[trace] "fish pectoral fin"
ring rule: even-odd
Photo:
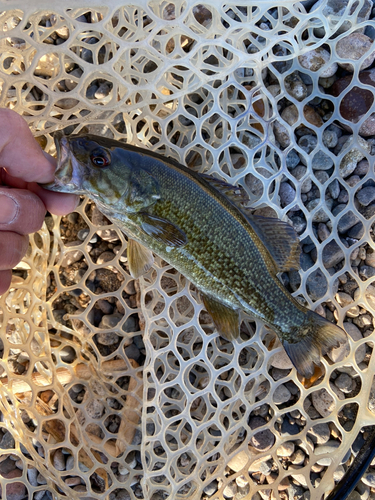
[[[311,378],[314,373],[314,364],[319,365],[321,356],[326,354],[331,349],[337,347],[341,344],[347,342],[347,335],[345,331],[318,314],[312,311],[306,310],[306,318],[304,322],[297,333],[297,336],[300,340],[296,342],[290,342],[283,340],[283,345],[289,357],[299,373],[307,379]]]
[[[132,239],[128,239],[127,254],[129,269],[130,273],[133,278],[138,278],[147,272],[152,266],[154,261],[154,257],[152,252],[141,244],[136,241]]]
[[[203,294],[203,302],[207,311],[211,316],[214,323],[219,333],[225,338],[231,341],[239,337],[239,311],[236,309],[232,309],[213,298]]]
[[[148,235],[169,246],[176,247],[184,246],[187,242],[187,238],[184,232],[171,222],[167,220],[151,214],[145,213],[138,213],[137,217],[140,222],[141,229]]]
[[[300,245],[297,234],[292,226],[285,222],[275,218],[258,216],[247,213],[246,216],[250,224],[270,253],[276,264],[279,273],[280,272],[300,269]]]

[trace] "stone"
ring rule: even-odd
[[[348,231],[348,233],[347,233],[350,238],[358,239],[358,240],[362,238],[365,232],[364,226],[363,226],[362,222],[359,222]]]
[[[375,58],[375,54],[373,42],[369,37],[361,33],[355,32],[339,40],[336,44],[336,51],[338,56],[347,62],[338,61],[338,64],[347,71],[352,72],[358,67],[354,62],[361,58],[368,52],[368,55],[361,64],[359,71],[361,71],[371,66]],[[353,63],[348,62],[350,61],[353,61]]]
[[[349,6],[351,7],[348,9],[348,0],[318,0],[313,6],[310,11],[310,15],[315,11],[323,6],[322,15],[329,19],[332,27],[337,24],[339,25],[335,30],[335,36],[344,33],[352,27],[352,21],[346,21],[342,22],[344,15],[350,16],[359,5],[355,2]],[[371,0],[365,0],[356,18],[356,23],[361,23],[369,19],[373,5]],[[326,36],[325,28],[317,28],[316,31],[317,36]],[[365,28],[360,28],[357,30],[363,32]]]
[[[293,365],[290,359],[286,353],[285,350],[282,350],[277,352],[271,357],[270,361],[270,365],[276,368],[284,370],[288,370],[293,368]]]
[[[324,152],[319,150],[313,157],[312,162],[312,168],[315,170],[328,170],[333,167],[334,164],[333,159]]]
[[[368,110],[373,106],[374,100],[374,95],[370,90],[356,86],[355,86],[342,96],[339,109],[342,117],[347,120],[353,123],[357,123]],[[351,82],[353,76],[349,75],[339,79],[332,85],[330,92],[333,96],[337,97],[344,92]],[[374,135],[375,131],[375,114],[371,114],[361,125],[359,130],[359,134],[365,137]],[[359,80],[366,85],[374,87],[375,85],[375,73],[374,68],[370,70],[361,72],[359,75]],[[345,129],[350,130],[349,126],[342,124]]]
[[[115,254],[111,251],[104,251],[97,259],[97,260],[96,264],[100,264],[99,265],[109,262],[115,258]]]
[[[293,441],[287,441],[283,443],[278,447],[276,452],[278,456],[283,457],[289,457],[294,453],[295,449],[295,445]]]
[[[321,298],[326,294],[328,286],[327,280],[323,273],[320,269],[317,269],[311,273],[308,277],[306,283],[306,290],[308,294],[313,301],[319,300]]]
[[[363,150],[369,154],[370,152],[370,145],[362,137],[358,136],[357,139],[362,149],[352,148],[349,152],[345,154],[340,163],[339,169],[341,177],[345,178],[352,174],[356,167],[358,162],[364,158],[365,154]],[[352,135],[346,143],[345,142],[345,147],[350,147],[354,140]]]
[[[53,465],[57,470],[61,471],[65,470],[65,457],[61,449],[60,448],[56,450],[53,456]]]
[[[298,61],[302,67],[311,71],[314,72],[321,70],[324,66],[324,69],[320,72],[319,76],[322,78],[327,78],[333,76],[336,72],[338,67],[337,63],[329,64],[331,58],[330,53],[321,46],[298,57]]]
[[[322,138],[324,146],[328,148],[333,148],[337,145],[338,141],[338,136],[336,131],[327,129],[323,132]]]
[[[265,451],[271,448],[275,441],[275,437],[269,429],[265,429],[265,430],[258,432],[251,438],[250,442],[252,446],[261,451]],[[249,425],[252,430],[257,428],[266,424],[266,421],[261,417],[251,417],[249,421]]]
[[[277,140],[282,148],[285,148],[289,146],[290,142],[290,137],[289,133],[284,125],[279,122],[279,121],[275,120],[273,123],[273,129],[276,140]]]
[[[273,394],[273,400],[275,404],[282,404],[290,400],[292,395],[291,394],[288,388],[283,384],[280,384],[276,389]]]
[[[356,197],[361,205],[363,206],[367,206],[375,200],[375,187],[373,186],[363,187],[360,191],[357,192]]]
[[[287,182],[282,182],[280,185],[280,189],[279,194],[280,196],[281,206],[284,207],[290,204],[295,200],[296,196],[296,192],[294,188]],[[299,207],[296,205],[295,207],[291,208],[291,210],[299,210]]]
[[[286,157],[286,166],[288,169],[292,169],[294,168],[298,165],[300,160],[298,154],[294,149],[290,151],[289,152]]]
[[[322,223],[319,223],[318,228],[318,237],[321,242],[325,241],[329,236],[330,234],[330,232],[326,224]]]
[[[375,488],[375,473],[366,473],[362,478],[362,482],[367,485],[371,487],[371,488]]]
[[[324,223],[329,222],[330,218],[325,209],[322,207],[321,209],[317,210],[314,214],[312,218],[313,222],[317,222],[317,223],[321,222]],[[306,206],[309,212],[313,211],[319,204],[322,201],[318,198],[317,198],[308,202]],[[326,204],[329,211],[332,206],[333,202],[333,200],[331,199],[326,199]]]
[[[90,418],[95,419],[99,419],[103,414],[105,409],[105,405],[104,404],[101,400],[97,399],[91,399],[88,403],[86,407],[86,411]]]
[[[297,107],[293,104],[294,105],[290,105],[285,108],[284,109],[281,114],[281,118],[290,125],[292,125],[299,119],[299,115]]]
[[[375,276],[375,268],[371,266],[362,265],[359,269],[359,273],[360,277],[366,280]]]
[[[332,460],[332,456],[339,447],[340,445],[341,444],[337,441],[333,440],[329,440],[326,444],[316,446],[314,450],[315,455],[319,456],[322,455],[327,455],[327,457],[323,457],[320,459],[318,459],[316,463],[319,465],[325,466],[329,466],[330,465]],[[349,448],[349,457],[351,452]],[[342,461],[343,464],[346,461]]]
[[[315,170],[314,173],[315,178],[322,184],[324,184],[329,178],[329,176],[327,172],[322,170]]]
[[[24,500],[27,495],[27,490],[25,485],[21,482],[12,481],[6,485],[5,489],[6,493],[6,500]],[[6,476],[5,476],[8,480],[12,479],[21,478],[22,473],[19,469],[15,469],[11,472]],[[0,486],[0,494],[3,499],[2,493],[4,486]]]
[[[324,423],[314,425],[308,432],[308,435],[314,443],[319,444],[325,444],[329,440],[331,433],[330,435],[330,430],[328,424]]]
[[[297,100],[301,101],[306,98],[308,94],[306,86],[303,82],[299,74],[295,72],[285,77],[284,81],[285,89],[289,94]]]
[[[113,313],[113,314],[104,315],[101,322],[99,326],[99,328],[108,329],[115,328],[117,325],[121,320],[123,316],[121,314],[117,313]]]
[[[349,211],[343,215],[339,220],[337,227],[339,233],[341,234],[345,233],[351,228],[358,223],[360,219],[351,211]]]
[[[341,373],[335,380],[334,382],[335,386],[343,392],[345,393],[349,393],[352,391],[353,387],[353,381],[351,377],[346,373]]]
[[[312,402],[315,408],[322,417],[327,417],[331,414],[335,407],[335,401],[332,396],[327,392],[325,388],[319,390],[312,393]]]
[[[249,454],[242,450],[237,454],[228,462],[227,466],[231,469],[236,472],[238,472],[244,468],[247,464],[249,460]]]
[[[3,436],[0,442],[0,449],[11,449],[15,448],[15,441],[13,435],[8,431],[6,431]]]
[[[80,260],[83,256],[83,252],[79,249],[71,251],[66,251],[67,248],[76,246],[81,245],[82,241],[78,240],[79,241],[74,241],[66,243],[64,249],[65,253],[62,259],[61,263],[61,267],[67,267]]]

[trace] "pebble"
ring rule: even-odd
[[[334,411],[335,405],[335,401],[333,397],[327,392],[325,388],[319,390],[312,393],[312,402],[315,408],[322,417],[326,417],[330,415]]]
[[[326,423],[315,424],[308,432],[308,435],[314,443],[319,444],[326,444],[329,439],[331,434],[330,431],[329,425]]]
[[[360,219],[351,211],[349,211],[343,215],[340,219],[337,226],[338,232],[341,234],[345,233],[359,222]]]
[[[300,180],[306,173],[307,169],[304,165],[300,165],[298,166],[292,170],[292,175],[298,180]],[[312,186],[312,181],[310,177],[307,177],[303,182],[301,186],[301,193],[307,193],[311,190]]]
[[[7,500],[23,500],[27,494],[27,490],[25,485],[21,482],[11,481],[13,482],[8,483],[5,488]],[[19,478],[23,474],[19,469],[15,469],[4,476],[5,479],[14,479]],[[4,488],[4,484],[2,487],[0,484],[0,494],[2,497],[2,488]]]
[[[363,225],[362,222],[359,222],[359,223],[352,227],[348,232],[348,236],[351,238],[358,239],[358,240],[362,238],[364,234],[365,230]]]
[[[111,251],[105,251],[97,258],[97,262],[96,263],[100,265],[105,263],[108,262],[109,262],[115,258],[115,254]]]
[[[61,471],[65,470],[65,457],[61,449],[60,448],[56,450],[53,456],[53,465],[57,470]]]
[[[273,123],[273,129],[276,140],[277,140],[282,148],[285,148],[289,146],[290,142],[290,138],[289,134],[287,130],[283,124],[276,120]]]
[[[273,400],[275,404],[281,404],[286,402],[289,401],[292,395],[288,388],[283,384],[282,384],[278,386],[274,392],[273,396]]]
[[[218,488],[218,482],[215,478],[215,480],[208,484],[203,490],[204,493],[209,497],[213,495],[217,492]]]
[[[275,437],[269,429],[265,429],[265,430],[258,432],[251,438],[250,442],[252,446],[261,451],[265,451],[271,448],[275,441]],[[252,430],[266,424],[266,421],[261,417],[251,417],[249,421],[249,425]]]
[[[297,152],[293,149],[287,154],[286,159],[286,165],[288,169],[292,169],[294,168],[298,165],[300,160]]]
[[[101,401],[97,399],[91,399],[88,403],[86,407],[86,411],[90,418],[94,419],[98,419],[103,415],[105,408],[104,403]]]
[[[375,473],[366,473],[362,478],[362,482],[367,485],[371,487],[371,488],[375,488]]]
[[[338,141],[338,136],[336,131],[327,129],[323,132],[322,138],[324,146],[328,148],[333,148],[337,145]]]
[[[223,492],[223,496],[226,498],[232,498],[237,494],[238,488],[238,487],[235,481],[231,481],[224,489]]]
[[[346,373],[342,373],[335,379],[334,383],[338,389],[345,393],[349,393],[352,391],[353,387],[353,381],[351,377]]]
[[[278,447],[276,452],[278,456],[283,457],[289,457],[294,453],[295,449],[295,445],[293,441],[286,441]]]
[[[316,456],[325,455],[329,455],[317,460],[317,465],[330,466],[332,459],[332,453],[340,447],[340,443],[334,440],[330,440],[324,445],[319,445],[315,447],[314,452]],[[346,462],[349,459],[351,452],[350,448],[341,461],[341,464]]]
[[[244,468],[248,462],[249,460],[249,454],[242,450],[238,453],[228,462],[227,466],[231,469],[236,472],[238,472]]]
[[[284,80],[285,90],[293,97],[300,102],[308,96],[306,85],[303,82],[301,78],[298,73],[294,72],[286,77]]]
[[[326,224],[322,223],[319,223],[318,228],[318,237],[321,242],[325,241],[329,236],[330,234],[330,232]]]
[[[322,78],[328,78],[332,76],[336,73],[338,67],[337,63],[329,64],[331,58],[330,54],[327,50],[322,47],[321,46],[298,57],[299,62],[302,67],[311,71],[314,72],[318,71],[325,66],[327,66],[320,72],[319,76]]]
[[[344,155],[340,163],[339,169],[341,177],[345,178],[352,174],[356,167],[358,162],[364,158],[365,154],[362,150],[363,148],[369,155],[370,151],[370,145],[362,137],[358,136],[357,138],[360,145],[362,149],[354,148]],[[352,135],[346,143],[345,142],[345,147],[350,146],[355,141]]]
[[[306,283],[306,290],[311,299],[314,301],[318,300],[326,294],[328,286],[327,280],[321,269],[317,269],[311,273],[308,277]]]
[[[280,189],[279,194],[280,196],[281,206],[284,207],[288,205],[294,201],[296,197],[296,192],[294,188],[287,182],[282,182],[280,185]],[[298,205],[294,206],[290,210],[294,211],[299,209]]]
[[[350,352],[350,347],[348,341],[336,348],[331,350],[328,354],[331,360],[335,363],[341,361],[347,357]],[[363,338],[362,334],[355,324],[348,322],[343,323],[344,330],[351,336],[352,340],[357,341]],[[358,347],[355,353],[355,359],[357,364],[361,363],[364,359],[366,355],[366,346],[362,345]]]
[[[322,255],[323,264],[326,269],[329,269],[335,266],[345,258],[343,250],[339,247],[336,241],[332,240],[325,246],[323,250]]]
[[[0,442],[0,449],[13,449],[15,446],[15,441],[13,435],[8,431],[6,431],[2,438]]]
[[[285,350],[281,350],[272,355],[272,356],[270,360],[270,365],[276,368],[284,370],[288,370],[294,367],[290,359],[286,353]]]
[[[73,251],[69,251],[65,253],[63,257],[60,265],[63,267],[67,267],[80,260],[83,256],[83,254],[81,250],[75,250]],[[67,248],[81,245],[82,241],[78,240],[79,241],[74,241],[66,243],[65,246],[64,250],[65,252]]]
[[[356,197],[361,205],[363,206],[367,206],[375,200],[375,187],[373,186],[369,186],[361,189],[356,195]]]
[[[321,8],[323,5],[323,10],[322,12],[325,17],[330,20],[331,26],[336,25],[338,26],[335,31],[335,36],[344,33],[352,27],[352,21],[346,21],[342,22],[342,17],[345,13],[348,6],[347,0],[318,0],[313,6],[310,11],[310,15],[316,10]],[[371,0],[364,0],[364,3],[358,14],[356,21],[360,23],[369,19],[373,5]],[[315,29],[317,36],[326,36],[325,27]],[[348,9],[347,14],[351,15],[358,4],[353,4],[352,8]],[[363,31],[365,28],[359,28],[359,30]]]
[[[361,65],[359,71],[361,71],[371,66],[375,58],[373,42],[369,37],[361,33],[354,32],[339,40],[336,45],[337,55],[346,61],[355,61],[361,58],[365,54],[369,52],[368,56],[364,60]],[[346,71],[353,72],[354,68],[358,69],[358,66],[348,62],[338,61],[338,65],[345,69]]]

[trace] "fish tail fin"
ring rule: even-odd
[[[299,373],[306,378],[311,378],[314,373],[314,364],[319,365],[321,356],[324,355],[331,349],[338,346],[346,341],[347,335],[345,331],[339,327],[313,311],[307,310],[305,320],[297,332],[297,338],[301,340],[294,342],[283,341],[283,345],[289,357]]]

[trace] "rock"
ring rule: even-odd
[[[349,211],[343,215],[340,219],[337,226],[338,232],[341,234],[345,233],[351,228],[358,223],[360,219],[351,211]]]
[[[290,143],[290,137],[289,133],[283,124],[282,124],[277,120],[273,122],[273,129],[276,140],[280,143],[281,148],[286,148]]]
[[[375,268],[371,266],[362,265],[359,269],[359,273],[360,277],[366,280],[375,276]]]
[[[250,442],[252,446],[261,451],[265,451],[271,448],[275,441],[275,437],[269,429],[265,429],[265,430],[258,432],[251,438]],[[257,428],[266,424],[266,421],[261,417],[251,417],[249,421],[249,425],[252,430]]]
[[[354,32],[339,40],[336,45],[336,51],[338,56],[346,61],[356,61],[361,58],[364,54],[368,53],[368,55],[362,63],[359,69],[361,71],[371,66],[375,58],[375,54],[372,40],[367,36],[358,32]],[[355,67],[357,70],[357,65],[349,62],[343,62],[339,61],[338,64],[347,71],[353,72]]]
[[[25,485],[21,482],[12,481],[6,485],[5,489],[6,493],[6,500],[23,500],[27,495],[27,490]],[[4,476],[7,480],[19,478],[21,477],[22,473],[19,469],[15,469]],[[0,486],[0,494],[3,499],[2,493],[4,486]]]
[[[367,159],[363,159],[358,163],[356,168],[354,172],[354,174],[359,176],[361,177],[367,174],[367,173],[369,169],[369,163]]]
[[[315,408],[322,417],[326,417],[331,414],[335,407],[335,401],[333,397],[328,393],[325,388],[319,390],[312,393],[312,402]]]
[[[278,447],[276,452],[277,456],[284,457],[289,457],[294,453],[295,449],[295,445],[293,441],[287,441],[283,443]]]
[[[318,114],[314,109],[314,108],[308,105],[304,105],[303,111],[304,119],[309,123],[313,125],[318,127],[322,126],[323,122],[321,118]],[[281,114],[281,118],[286,121],[289,125],[293,125],[299,118],[299,113],[297,107],[294,105],[290,105],[283,110]]]
[[[324,445],[319,445],[315,447],[314,451],[315,455],[329,455],[320,459],[315,462],[319,465],[328,466],[331,464],[332,456],[335,452],[340,446],[339,442],[334,440],[330,440]],[[351,452],[350,448],[341,461],[341,463],[345,463],[349,459]]]
[[[97,233],[100,238],[105,241],[112,242],[116,242],[114,241],[119,240],[119,236],[116,230],[112,229],[101,229],[103,230],[98,230]]]
[[[335,380],[334,382],[335,386],[343,392],[345,393],[349,393],[352,391],[353,387],[353,381],[351,377],[346,373],[341,373]]]
[[[53,456],[53,465],[57,470],[61,471],[65,470],[65,457],[61,449],[60,448],[56,450]]]
[[[87,414],[88,414],[90,418],[95,419],[100,419],[103,414],[105,410],[105,406],[103,402],[98,399],[91,399],[88,403],[86,407]]]
[[[216,493],[218,489],[218,482],[216,479],[213,481],[204,488],[203,491],[208,497],[210,497]],[[130,500],[130,495],[129,498]],[[229,464],[228,465],[229,467]]]
[[[327,280],[323,273],[320,269],[317,269],[311,273],[308,277],[306,283],[306,290],[311,299],[314,301],[318,300],[326,294],[328,286]]]
[[[312,160],[312,168],[315,170],[328,170],[333,167],[334,164],[333,159],[329,156],[323,151],[318,151],[314,156]]]
[[[107,262],[109,262],[115,258],[115,254],[111,251],[104,251],[97,259],[97,264],[103,264]]]
[[[350,238],[358,239],[358,240],[362,238],[365,232],[362,222],[359,222],[348,231],[348,233],[347,233]]]
[[[322,138],[324,146],[328,148],[333,148],[337,145],[338,141],[338,136],[336,131],[327,129],[323,132]]]
[[[307,169],[304,165],[300,165],[298,166],[292,170],[292,174],[297,180],[301,180],[301,179],[306,173]],[[301,186],[301,193],[307,193],[311,190],[312,186],[312,181],[310,177],[308,177],[308,178],[304,180]]]
[[[329,64],[331,57],[329,52],[322,47],[319,47],[302,55],[297,57],[299,62],[302,67],[311,71],[314,72],[318,71],[325,66],[325,68],[321,71],[319,76],[322,78],[327,78],[333,76],[336,72],[338,67],[337,63]]]
[[[357,191],[356,197],[361,205],[363,206],[367,206],[375,200],[375,187],[373,186],[363,187],[358,193]]]
[[[341,161],[339,166],[340,174],[343,178],[345,178],[352,174],[356,167],[358,162],[364,158],[365,154],[362,150],[363,150],[369,154],[370,152],[370,145],[362,137],[358,136],[358,141],[360,145],[362,149],[361,150],[357,148],[352,148],[349,152],[345,154]],[[345,147],[350,146],[354,141],[354,140],[352,135],[349,140],[345,143]]]
[[[271,358],[270,361],[270,365],[276,368],[284,370],[288,370],[293,368],[293,365],[290,359],[284,350],[276,352]]]
[[[290,125],[292,125],[298,120],[299,116],[298,110],[296,106],[294,105],[295,104],[288,106],[283,110],[280,117]]]
[[[340,104],[340,113],[343,118],[356,124],[362,117],[372,106],[374,102],[374,97],[372,91],[356,86],[355,86],[343,95]],[[331,94],[336,97],[343,93],[351,82],[352,77],[351,75],[339,79],[333,84],[330,90]],[[371,114],[362,124],[359,130],[359,134],[365,137],[374,135],[375,131],[375,114]],[[375,72],[373,68],[372,70],[364,71],[359,74],[359,80],[365,84],[374,87],[375,85]],[[342,124],[345,129],[350,130],[348,126]]]
[[[325,241],[329,236],[330,234],[330,232],[326,224],[322,223],[319,223],[318,228],[318,237],[321,242]]]
[[[340,24],[335,30],[335,35],[338,35],[347,31],[352,27],[352,21],[346,21],[342,22],[344,15],[350,16],[358,6],[358,4],[353,2],[348,9],[348,0],[318,0],[313,6],[310,11],[310,15],[315,11],[323,6],[323,10],[319,11],[329,20],[332,31],[335,24]],[[357,16],[355,22],[360,23],[369,19],[373,5],[371,0],[365,0],[364,3]],[[319,28],[315,30],[318,36],[325,36],[326,34],[325,28]],[[359,28],[358,31],[364,31],[364,28]]]
[[[371,487],[371,488],[375,488],[375,473],[366,473],[362,478],[362,482],[367,485]]]
[[[286,166],[288,169],[292,169],[296,167],[299,163],[299,157],[296,151],[294,149],[290,151],[289,152],[286,157]]]
[[[329,358],[335,363],[341,361],[347,357],[350,352],[350,347],[348,341],[328,353]],[[362,334],[355,324],[346,321],[343,325],[344,329],[350,336],[355,342],[363,338]],[[366,345],[362,345],[356,349],[355,358],[357,364],[361,363],[364,359],[366,355]]]
[[[61,267],[67,267],[80,260],[83,256],[83,255],[82,251],[77,249],[78,250],[71,251],[67,251],[64,255],[61,262]],[[65,252],[67,248],[76,246],[81,245],[82,241],[78,240],[79,241],[74,241],[66,243],[65,246],[64,250]]]
[[[288,389],[285,385],[282,384],[278,386],[274,392],[273,396],[273,400],[275,404],[281,404],[286,402],[290,400],[292,395]]]
[[[242,450],[236,455],[231,459],[227,465],[229,468],[236,472],[238,472],[244,468],[248,462],[249,460],[249,454]]]
[[[330,430],[328,424],[324,423],[314,425],[308,432],[308,435],[314,443],[319,444],[325,444],[329,440],[331,433],[330,435]]]
[[[307,224],[306,220],[302,217],[295,215],[294,215],[290,217],[290,221],[291,221],[294,228],[297,234],[301,234],[306,228]]]
[[[320,222],[324,223],[329,222],[330,218],[325,209],[321,208],[321,209],[317,210],[313,216],[312,220],[314,221],[312,222]],[[307,208],[309,212],[313,211],[319,204],[322,201],[318,198],[316,198],[307,203],[306,208]],[[328,210],[330,209],[333,203],[333,199],[328,199],[327,198],[326,203]]]
[[[288,205],[294,201],[296,197],[296,192],[294,188],[287,182],[282,182],[280,185],[280,189],[279,194],[280,196],[281,206],[284,207]],[[298,204],[292,208],[289,210],[299,210]]]
[[[288,93],[297,100],[301,101],[307,97],[307,89],[301,78],[298,74],[295,72],[285,77],[284,82],[285,88]]]
[[[1,440],[0,445],[0,449],[11,449],[15,448],[15,441],[13,435],[8,431],[6,431]]]
[[[308,134],[301,137],[298,142],[298,146],[302,149],[308,154],[309,154],[316,148],[317,144],[317,140],[316,136],[309,134]],[[301,159],[302,160],[302,155],[301,157],[300,155]],[[306,161],[304,157],[303,158]]]
[[[44,55],[40,58],[36,67],[34,71],[34,75],[42,77],[53,78],[57,76],[60,71],[60,67],[59,58],[56,54],[50,53]]]

